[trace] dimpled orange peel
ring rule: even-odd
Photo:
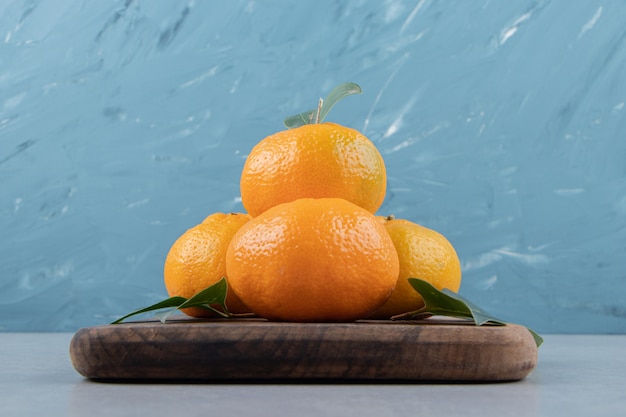
[[[384,225],[392,240],[399,256],[400,268],[396,287],[387,302],[370,317],[373,318],[387,319],[393,316],[417,310],[423,307],[424,303],[421,297],[409,283],[407,278],[418,278],[428,282],[439,290],[446,288],[454,292],[459,291],[462,276],[460,261],[454,248],[447,238],[436,231],[404,219],[396,219],[392,216],[382,217],[378,218]]]
[[[357,130],[334,123],[322,123],[320,124],[308,124],[292,129],[281,131],[267,137],[254,146],[247,158],[241,174],[240,185],[242,203],[247,212],[254,217],[276,205],[302,198],[312,198],[333,197],[345,199],[373,213],[382,205],[386,191],[386,171],[383,159],[374,144]]]
[[[236,231],[251,219],[250,215],[239,213],[214,213],[205,218],[203,222],[189,229],[178,238],[171,247],[166,257],[164,268],[164,280],[167,292],[171,296],[180,296],[189,298],[209,286],[217,282],[226,275],[225,259],[227,247]],[[226,300],[226,305],[231,313],[244,313],[249,311],[229,289]],[[211,310],[193,307],[181,310],[186,314],[195,317],[211,317],[215,315]]]
[[[254,314],[271,320],[312,322],[317,321],[351,321],[366,317],[386,301],[396,284],[399,271],[398,256],[392,241],[383,224],[370,212],[346,200],[337,198],[305,198],[274,206],[242,226],[231,241],[226,254],[226,268],[230,287],[239,298]]]

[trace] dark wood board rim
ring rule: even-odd
[[[113,325],[96,326],[80,329],[73,337],[70,346],[70,354],[74,367],[82,375],[93,380],[122,381],[279,381],[309,381],[490,382],[516,381],[525,378],[537,365],[537,348],[530,332],[524,327],[512,324],[476,326],[466,321],[434,318],[416,321],[363,320],[351,323],[306,323],[272,322],[261,319],[202,319],[170,318],[165,324],[156,320],[136,321]]]

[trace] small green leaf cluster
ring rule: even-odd
[[[350,82],[341,84],[334,88],[325,99],[320,99],[317,108],[292,116],[287,117],[284,121],[284,126],[290,129],[299,127],[308,124],[317,124],[322,123],[330,111],[339,101],[348,96],[354,94],[360,94],[362,91],[360,86]]]
[[[416,318],[434,316],[443,316],[467,319],[472,321],[479,326],[485,324],[506,325],[507,323],[488,314],[482,309],[462,296],[447,289],[439,290],[428,282],[424,280],[413,278],[408,278],[410,284],[420,295],[424,301],[425,305],[419,310],[392,317],[392,321],[403,318]],[[527,328],[532,335],[538,348],[543,342],[543,338],[537,333],[531,329]]]
[[[110,324],[118,324],[133,316],[153,311],[168,309],[165,313],[161,313],[156,316],[163,322],[166,322],[167,317],[177,310],[193,307],[206,309],[212,311],[218,316],[226,318],[233,316],[228,310],[225,303],[228,286],[225,278],[221,278],[223,279],[199,292],[190,298],[178,296],[170,297],[147,307],[136,310],[114,321]]]

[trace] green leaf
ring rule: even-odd
[[[506,325],[507,323],[490,315],[479,307],[461,296],[445,288],[442,292],[426,281],[415,278],[407,278],[410,284],[420,295],[424,301],[425,306],[419,310],[392,317],[392,319],[415,317],[423,317],[433,315],[437,315],[460,318],[469,319],[479,326],[487,323],[499,325]],[[543,338],[531,329],[527,328],[533,337],[538,348],[543,342]]]
[[[323,101],[321,99],[317,109],[310,110],[296,115],[287,117],[284,121],[285,128],[294,128],[302,126],[306,124],[321,123],[326,117],[332,108],[341,100],[350,95],[362,93],[361,87],[355,83],[350,82],[341,84],[334,88]]]
[[[296,115],[287,117],[284,121],[284,126],[290,129],[299,127],[308,124],[312,124],[314,116],[315,116],[316,110],[312,110]]]
[[[320,123],[324,120],[332,108],[340,101],[344,98],[350,95],[363,93],[360,86],[354,83],[343,83],[333,89],[328,95],[323,102],[319,118]]]
[[[186,298],[178,296],[174,296],[176,297],[171,297],[144,308],[139,309],[128,314],[118,319],[110,324],[118,324],[130,317],[140,314],[161,309],[174,307],[176,308],[187,300]]]
[[[128,318],[143,313],[169,308],[172,310],[155,315],[163,322],[177,309],[192,307],[198,307],[207,309],[212,311],[223,317],[230,317],[231,315],[228,311],[225,302],[228,288],[226,279],[222,278],[221,280],[194,295],[188,299],[184,297],[178,296],[171,297],[144,308],[139,309],[128,314],[114,321],[110,324],[117,324],[121,323]]]
[[[214,284],[199,292],[177,307],[179,309],[193,307],[198,307],[210,309],[222,317],[230,317],[225,303],[228,286],[225,278],[222,278],[221,280]],[[214,308],[219,305],[220,309]]]

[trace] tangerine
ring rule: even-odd
[[[389,235],[380,221],[370,212],[346,200],[337,198],[305,198],[274,206],[243,225],[230,242],[226,256],[226,268],[230,287],[245,305],[258,316],[272,320],[309,322],[318,321],[351,321],[366,317],[382,305],[390,295],[397,281],[399,270],[398,256]]]
[[[379,217],[382,221],[393,242],[399,257],[400,266],[397,284],[393,292],[387,301],[371,318],[387,319],[395,315],[418,310],[425,305],[419,293],[408,283],[408,278],[418,278],[428,282],[439,290],[446,288],[457,293],[461,284],[462,273],[459,259],[453,245],[443,235],[436,231],[404,219],[395,219],[391,217]]]
[[[227,247],[236,231],[251,219],[250,215],[239,213],[214,213],[205,218],[203,222],[189,229],[178,238],[171,247],[167,255],[164,266],[164,282],[169,296],[180,296],[189,298],[226,276],[225,260]],[[226,299],[227,308],[232,313],[244,313],[249,311],[239,300],[236,295],[229,290]],[[196,307],[181,309],[185,314],[195,317],[211,317],[215,315],[211,310]]]
[[[240,182],[242,204],[248,213],[254,217],[274,206],[302,198],[316,198],[333,197],[345,199],[373,213],[380,207],[384,200],[386,189],[386,172],[383,159],[374,144],[357,130],[332,123],[304,125],[293,129],[281,131],[267,137],[254,146],[247,158],[242,171]]]

